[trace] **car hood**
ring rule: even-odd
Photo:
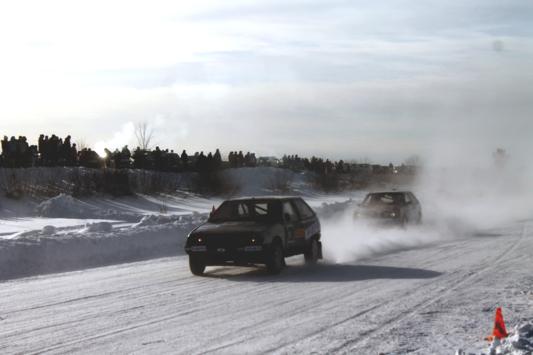
[[[196,229],[193,233],[196,234],[214,235],[221,234],[228,234],[259,233],[264,231],[269,228],[269,224],[250,221],[232,221],[234,222],[213,223],[207,222]]]

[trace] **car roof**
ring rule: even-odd
[[[370,192],[368,193],[369,195],[374,194],[412,194],[412,192],[410,191],[376,191],[374,192]]]
[[[265,196],[254,196],[242,197],[229,199],[226,201],[241,201],[260,200],[284,200],[299,199],[302,197],[296,196],[287,196],[271,195],[267,195]]]

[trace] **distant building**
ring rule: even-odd
[[[281,161],[277,157],[271,156],[262,156],[257,159],[257,165],[262,166],[272,166],[274,167],[279,166]]]

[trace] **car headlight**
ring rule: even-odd
[[[257,245],[258,245],[262,244],[263,240],[261,235],[256,234],[252,234],[251,236],[250,234],[249,240],[250,244]]]
[[[390,217],[396,217],[396,213],[395,212],[391,212],[390,215]]]

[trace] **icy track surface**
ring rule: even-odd
[[[501,305],[508,327],[533,317],[533,233],[532,222],[521,222],[493,232],[368,259],[364,262],[335,264],[323,263],[313,268],[304,266],[301,257],[289,258],[289,266],[280,276],[268,276],[262,268],[208,268],[206,277],[194,277],[189,273],[186,256],[180,256],[59,274],[7,281],[0,284],[0,353],[168,353],[177,354],[220,353],[231,354],[254,353],[427,354],[454,354],[456,349],[487,349],[483,338],[491,333],[494,309]]]

